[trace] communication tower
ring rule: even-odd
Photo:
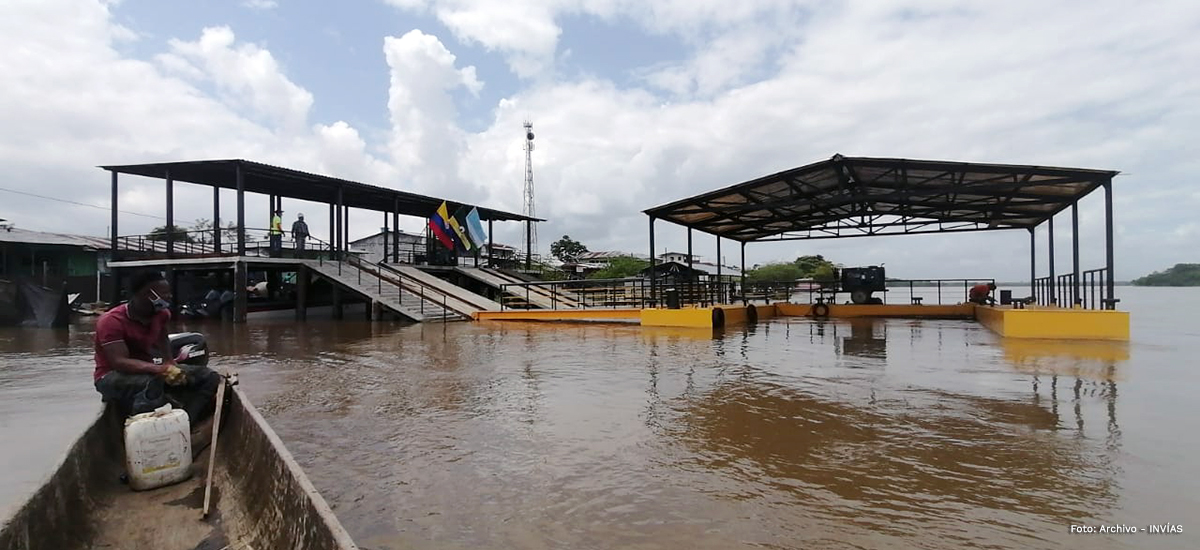
[[[523,124],[525,135],[524,149],[525,153],[525,175],[523,215],[536,218],[534,194],[534,180],[531,154],[534,149],[534,134],[532,130],[532,121],[526,120]],[[529,233],[529,249],[531,254],[537,254],[537,235],[536,224],[532,224]]]

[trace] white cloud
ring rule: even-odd
[[[289,80],[270,52],[252,44],[235,45],[236,37],[229,27],[204,28],[199,39],[193,42],[172,39],[169,43],[172,52],[157,57],[165,67],[190,76],[203,75],[214,82],[219,90],[229,99],[248,108],[249,113],[266,115],[270,120],[289,130],[296,130],[304,124],[314,100],[312,94]]]
[[[842,153],[1113,168],[1128,172],[1116,180],[1119,278],[1176,262],[1195,234],[1196,128],[1200,128],[1200,75],[1187,70],[1200,55],[1200,9],[1183,1],[1147,9],[1112,0],[1070,6],[1039,3],[855,2],[830,6],[816,2],[742,2],[517,1],[512,12],[530,17],[509,27],[512,16],[473,0],[390,0],[408,9],[427,10],[444,21],[460,40],[504,52],[515,71],[543,76],[496,102],[490,122],[479,132],[462,129],[455,99],[465,93],[488,99],[474,68],[461,63],[441,39],[421,31],[380,39],[389,76],[387,136],[379,140],[343,122],[310,121],[316,99],[262,46],[239,42],[230,27],[205,28],[196,39],[176,39],[152,64],[128,58],[114,46],[132,33],[115,24],[105,4],[80,0],[19,3],[0,23],[0,71],[10,77],[0,92],[0,126],[19,129],[0,137],[0,155],[10,187],[60,193],[94,204],[107,204],[107,177],[93,165],[185,158],[243,157],[520,211],[524,170],[521,121],[532,118],[538,138],[534,155],[539,215],[551,219],[539,231],[543,250],[564,232],[597,249],[644,250],[647,207]],[[749,246],[750,263],[814,252],[848,263],[885,262],[896,276],[1026,276],[1027,235],[1016,233]],[[688,60],[639,72],[654,85],[627,87],[598,76],[567,79],[550,72],[561,31],[557,21],[567,15],[635,22],[649,32],[675,35],[692,51]],[[4,196],[0,216],[48,229],[103,233],[107,214]],[[1082,205],[1085,268],[1102,262],[1102,199],[1097,195]],[[161,211],[161,187],[130,182],[123,190],[122,208]],[[208,199],[184,185],[180,219],[207,216]],[[659,247],[682,248],[685,230],[659,223]],[[499,223],[501,239],[520,243],[520,229]],[[122,227],[148,229],[155,221],[122,217]],[[1060,251],[1070,249],[1067,217],[1059,224]],[[698,251],[713,254],[712,237],[697,237]],[[373,215],[355,217],[356,228],[378,226]],[[730,242],[723,253],[733,261],[739,250]],[[71,13],[70,28],[60,28],[61,13]],[[264,202],[247,206],[252,214],[266,210]],[[13,214],[38,211],[34,220]]]
[[[242,6],[244,7],[257,10],[269,10],[278,7],[278,2],[275,0],[242,0]]]

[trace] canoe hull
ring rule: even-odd
[[[209,455],[207,448],[197,459],[191,480],[147,492],[135,492],[121,482],[123,449],[121,434],[123,419],[108,407],[75,443],[56,472],[0,530],[0,548],[16,550],[64,550],[103,547],[164,550],[240,548],[289,550],[356,549],[352,540],[278,438],[238,388],[232,386],[224,413],[213,476],[213,511],[207,519],[201,519],[204,477]]]

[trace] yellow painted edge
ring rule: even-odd
[[[568,320],[640,319],[641,310],[635,309],[621,308],[623,309],[581,309],[547,310],[517,310],[495,311],[482,311],[475,314],[474,319],[479,320]]]

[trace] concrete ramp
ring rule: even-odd
[[[544,309],[570,309],[579,307],[579,301],[569,293],[557,292],[549,288],[534,285],[501,272],[494,270],[482,268],[458,267],[454,271],[525,301],[533,306]],[[528,286],[504,288],[504,285],[513,285],[515,284]]]
[[[405,277],[414,281],[425,287],[437,290],[445,295],[457,305],[451,305],[451,309],[460,310],[464,307],[471,307],[475,312],[482,311],[498,311],[502,308],[500,304],[484,296],[475,293],[432,275],[412,266],[399,264],[388,264],[388,268],[400,273]]]

